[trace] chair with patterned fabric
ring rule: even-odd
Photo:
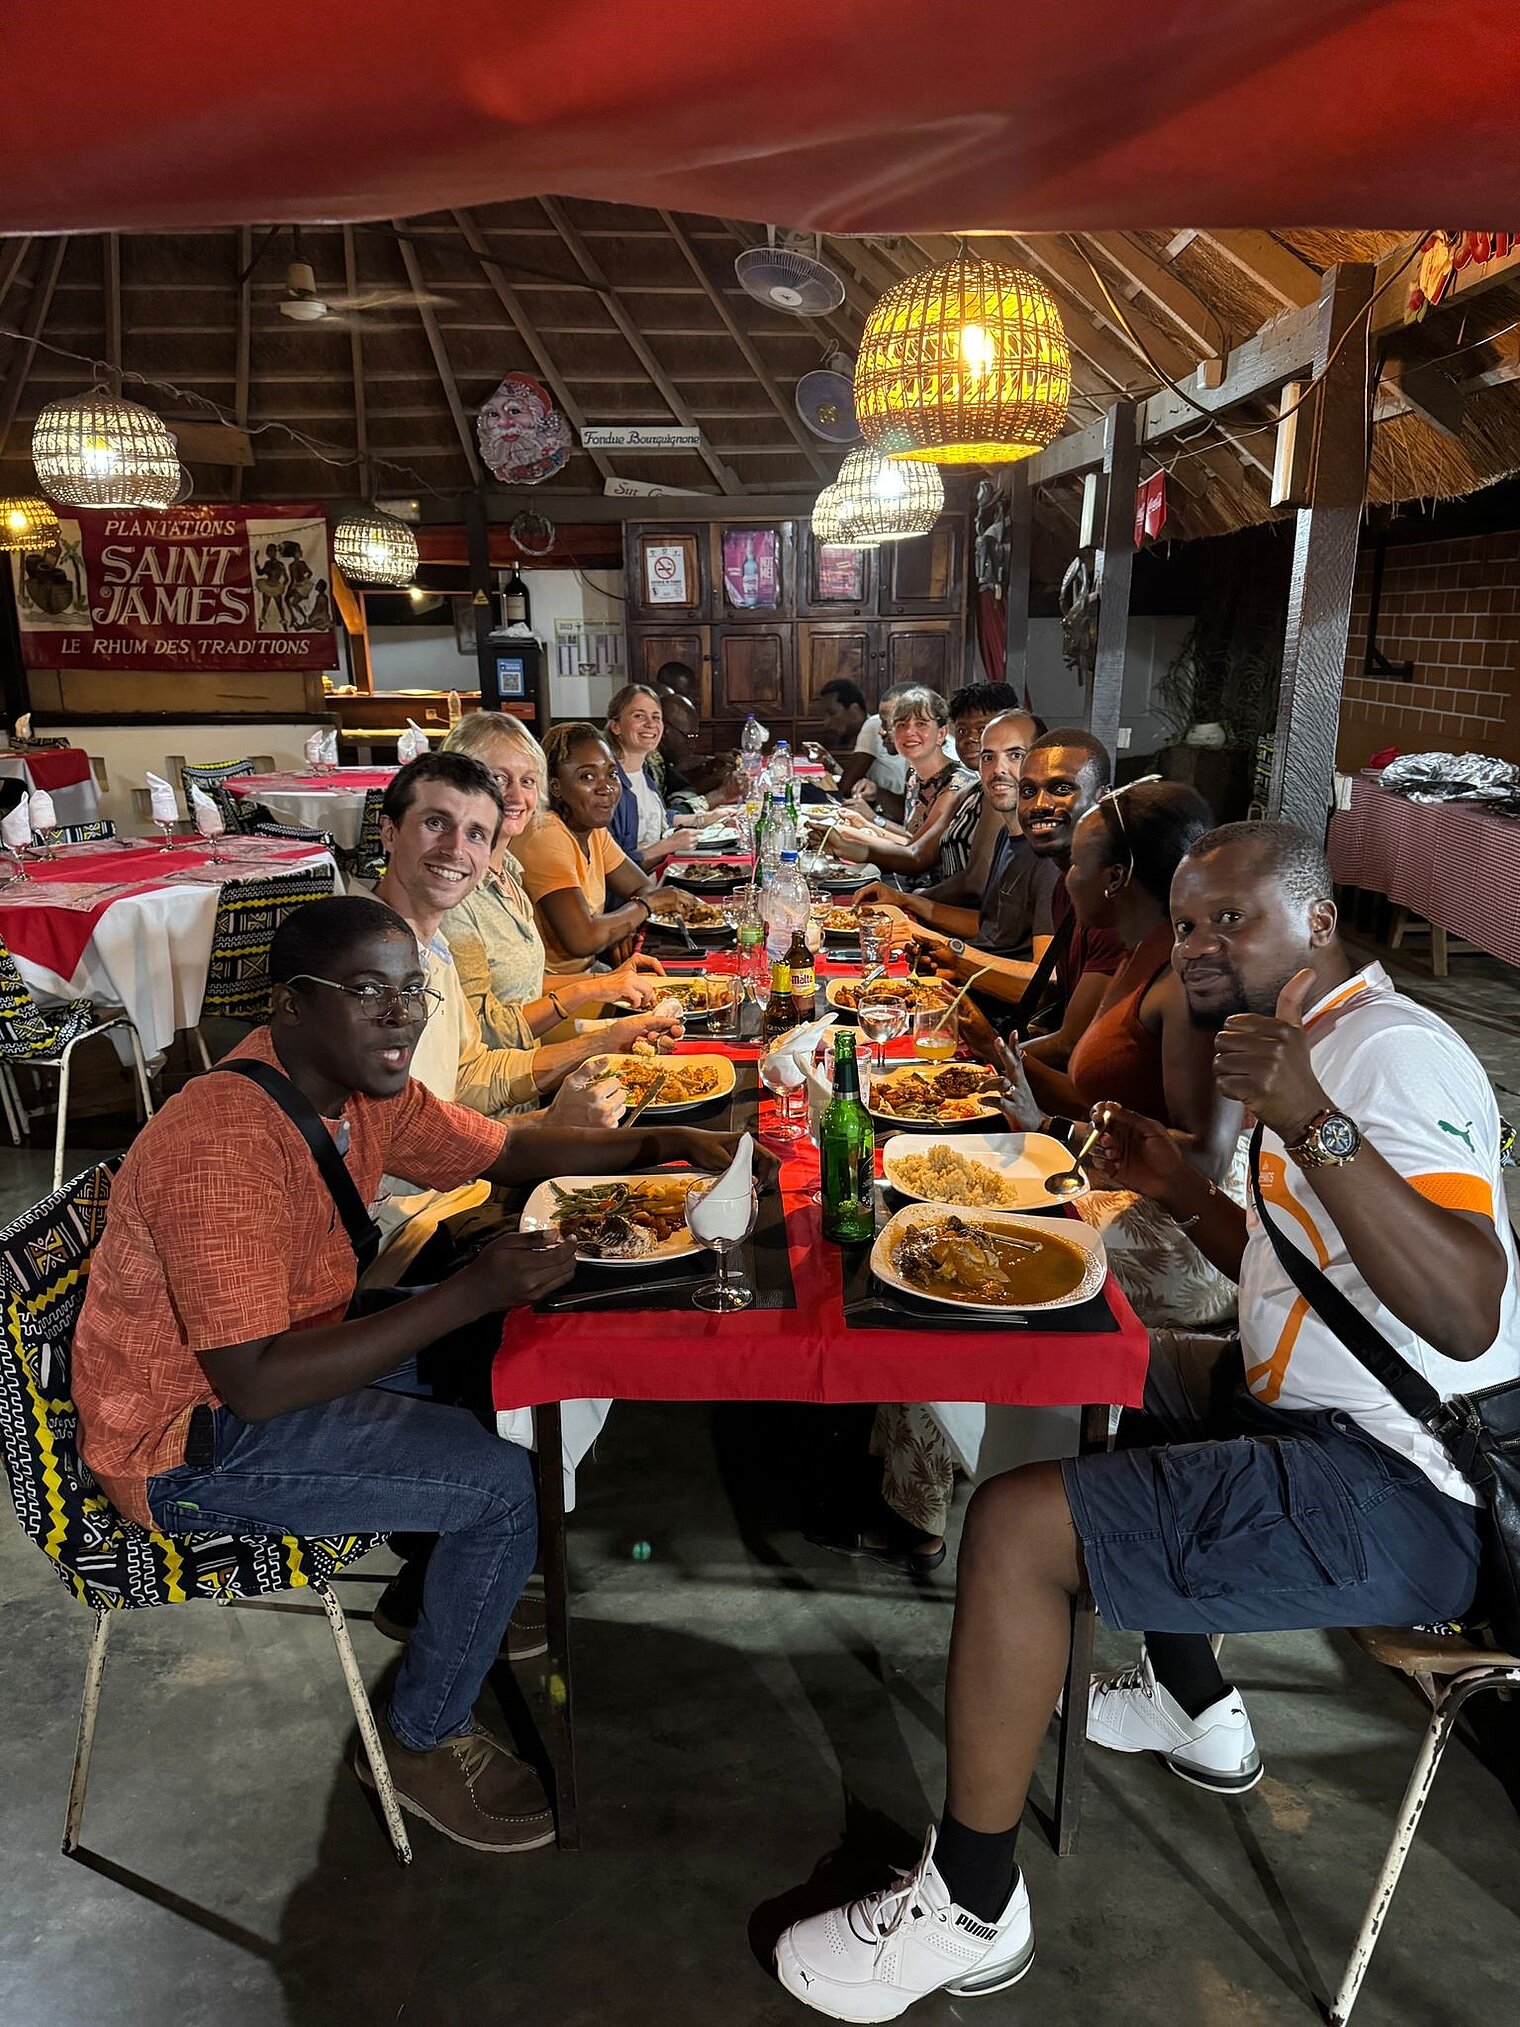
[[[340,863],[345,874],[369,882],[377,880],[384,871],[385,857],[380,831],[384,790],[371,788],[365,792],[357,844],[353,850],[340,853]]]
[[[331,833],[317,829],[268,821],[255,821],[250,828],[250,834],[282,841],[309,843],[337,853],[336,841]]]
[[[25,1533],[52,1561],[66,1587],[96,1614],[63,1838],[65,1855],[78,1848],[108,1635],[115,1614],[201,1599],[227,1605],[309,1587],[323,1604],[392,1842],[402,1864],[410,1862],[410,1846],[332,1579],[384,1538],[358,1534],[315,1539],[206,1532],[168,1536],[125,1519],[107,1501],[79,1454],[77,1415],[71,1397],[71,1348],[96,1243],[104,1226],[117,1160],[87,1170],[0,1232],[0,1303],[3,1307],[3,1340],[0,1344],[0,1443],[15,1508]]]
[[[62,1180],[72,1057],[77,1045],[122,1027],[128,1034],[144,1116],[152,1117],[153,1101],[141,1044],[135,1025],[124,1011],[110,1011],[101,1019],[89,999],[70,1001],[59,1007],[42,1007],[34,1001],[9,949],[0,937],[0,1105],[15,1144],[19,1146],[32,1115],[22,1096],[14,1074],[16,1066],[34,1071],[53,1070],[59,1075],[53,1185],[56,1189]]]
[[[34,832],[34,843],[46,847],[108,841],[116,838],[116,827],[111,820],[94,820],[75,824],[61,825]]]
[[[228,830],[232,832],[243,832],[253,822],[258,803],[229,794],[224,785],[227,780],[253,774],[258,770],[253,758],[234,762],[194,764],[182,763],[178,770],[187,813],[193,813],[191,786],[197,787],[215,803]]]
[[[334,895],[336,873],[330,865],[264,878],[229,881],[221,890],[214,924],[209,965],[200,1018],[221,1017],[259,1023],[268,1018],[270,997],[268,970],[270,946],[279,923],[297,908]],[[199,1021],[191,1031],[205,1068],[212,1067],[209,1052]]]

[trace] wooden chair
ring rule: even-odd
[[[1402,1800],[1390,1845],[1328,2015],[1333,2027],[1340,2027],[1349,2019],[1381,1932],[1425,1806],[1462,1708],[1472,1696],[1488,1691],[1520,1687],[1520,1656],[1476,1647],[1463,1638],[1394,1628],[1355,1629],[1350,1636],[1369,1657],[1414,1679],[1431,1703],[1433,1711]]]

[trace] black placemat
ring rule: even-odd
[[[1042,1334],[1116,1334],[1120,1326],[1102,1290],[1082,1303],[1063,1308],[1025,1312],[1012,1310],[991,1312],[950,1309],[885,1285],[870,1269],[871,1244],[865,1242],[840,1248],[843,1309],[847,1328],[912,1331],[1038,1332]],[[878,1208],[878,1231],[887,1220]]]
[[[691,1311],[692,1288],[716,1274],[716,1255],[705,1249],[653,1267],[621,1270],[580,1263],[566,1286],[535,1306],[540,1314],[579,1313],[593,1314],[621,1309]],[[755,1231],[739,1251],[745,1278],[756,1293],[753,1308],[778,1311],[797,1308],[785,1232],[784,1206],[778,1189],[762,1193]],[[738,1063],[734,1091],[725,1099],[711,1101],[699,1114],[682,1117],[714,1131],[755,1130],[758,1079],[754,1064]]]

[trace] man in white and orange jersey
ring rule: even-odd
[[[1034,1954],[1028,1901],[1014,1847],[1030,1774],[1068,1663],[1071,1596],[1088,1584],[1109,1626],[1148,1630],[1141,1666],[1091,1686],[1090,1736],[1118,1750],[1157,1752],[1183,1779],[1231,1793],[1255,1784],[1262,1767],[1240,1695],[1220,1677],[1209,1633],[1424,1622],[1461,1616],[1475,1596],[1481,1542],[1476,1498],[1439,1446],[1360,1365],[1296,1292],[1260,1225],[1183,1159],[1173,1135],[1153,1121],[1098,1105],[1112,1180],[1156,1198],[1240,1287],[1240,1342],[1157,1337],[1141,1414],[1125,1417],[1115,1452],[1031,1466],[984,1483],[973,1498],[962,1539],[947,1693],[947,1804],[916,1872],[892,1887],[791,1927],[776,1946],[781,1982],[813,2008],[846,2020],[891,2020],[927,1992],[990,1993],[1022,1977]],[[1356,971],[1340,944],[1329,872],[1317,843],[1284,825],[1239,823],[1208,833],[1181,862],[1172,887],[1175,960],[1195,1021],[1217,1031],[1216,1081],[1262,1123],[1262,1191],[1272,1218],[1443,1397],[1520,1377],[1516,1255],[1500,1184],[1499,1117],[1482,1067],[1445,1022],[1396,992],[1379,964]]]

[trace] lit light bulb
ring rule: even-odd
[[[119,458],[118,448],[105,438],[97,436],[88,440],[82,448],[81,459],[85,469],[92,477],[107,477],[115,471]]]
[[[408,596],[413,606],[419,608],[426,603],[429,594],[420,587],[413,586],[409,588]]]
[[[23,532],[27,526],[27,516],[20,509],[11,509],[7,516],[7,527],[10,532],[17,533]]]
[[[879,499],[890,501],[900,499],[906,490],[906,479],[900,469],[889,461],[883,461],[876,476],[875,489]]]
[[[974,323],[963,326],[960,335],[960,346],[967,373],[974,378],[984,378],[993,368],[996,358],[996,343],[985,328]]]

